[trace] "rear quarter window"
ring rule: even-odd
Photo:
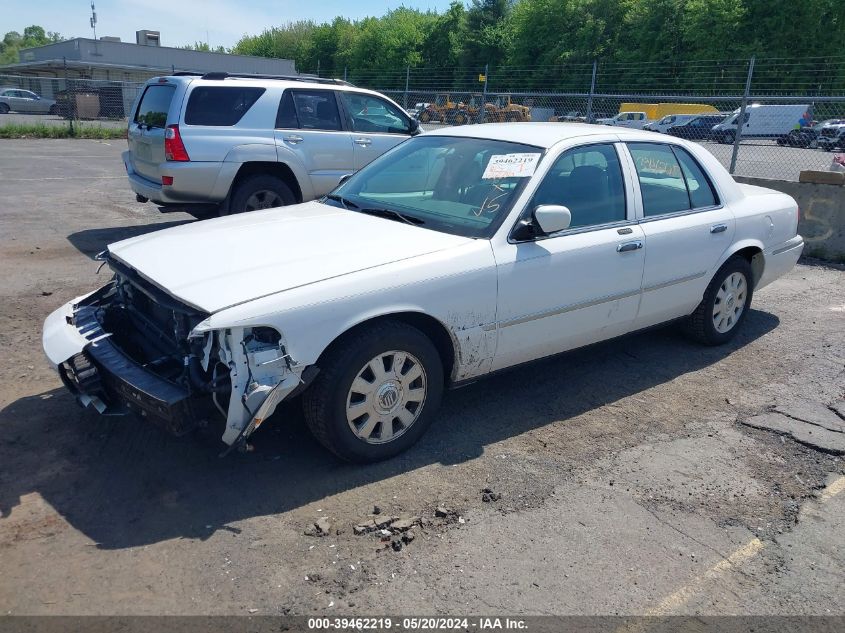
[[[185,115],[185,123],[189,125],[222,126],[231,126],[237,124],[265,91],[265,88],[244,86],[202,86],[194,89],[190,94]]]
[[[150,85],[145,89],[134,118],[134,122],[141,125],[146,125],[150,127],[162,128],[166,125],[167,117],[171,102],[175,93],[175,87],[170,85]]]

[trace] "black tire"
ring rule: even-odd
[[[0,114],[8,114],[10,110],[10,109],[9,105],[4,103],[0,103]]]
[[[258,174],[246,178],[237,185],[228,208],[229,214],[246,212],[266,208],[289,205],[296,202],[295,196],[288,185],[281,179],[268,174]],[[271,206],[254,206],[256,200],[263,204],[265,202]]]
[[[720,142],[724,144],[732,145],[735,140],[735,135],[729,132],[727,133],[723,133],[720,138]]]
[[[430,112],[426,111],[424,111],[420,113],[418,118],[421,123],[427,123],[431,120],[432,116]]]
[[[741,327],[750,309],[753,296],[753,274],[751,266],[747,259],[741,256],[734,256],[727,260],[716,273],[705,291],[702,301],[696,309],[688,318],[686,324],[686,330],[694,339],[703,344],[713,346],[725,344],[733,338]],[[720,332],[716,328],[714,317],[719,290],[729,277],[737,272],[743,275],[745,280],[744,303],[742,311],[727,331]]]
[[[431,341],[418,329],[397,321],[383,321],[346,336],[332,346],[319,361],[320,372],[314,382],[303,394],[303,410],[308,427],[319,442],[343,460],[362,463],[384,460],[406,450],[419,440],[433,420],[441,401],[444,388],[443,368],[440,356]],[[421,364],[427,389],[418,414],[413,422],[393,440],[382,443],[368,443],[354,433],[347,419],[347,400],[353,383],[370,361],[393,350],[412,354]],[[390,422],[393,429],[396,418]]]
[[[50,107],[49,111],[49,115],[53,115],[54,116],[59,114],[59,109],[58,104],[55,104]]]

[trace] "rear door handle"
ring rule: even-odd
[[[303,137],[296,135],[291,135],[284,137],[284,141],[288,142],[292,144],[296,144],[301,142],[304,140]]]
[[[711,234],[715,234],[725,232],[728,228],[726,224],[718,224],[710,227],[710,232]]]
[[[632,241],[617,245],[616,251],[620,253],[634,251],[643,248],[643,244],[642,241]]]
[[[354,138],[354,143],[360,146],[367,146],[371,145],[372,141],[371,139],[367,138],[356,138],[355,140]]]

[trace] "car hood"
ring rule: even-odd
[[[182,225],[111,244],[108,248],[110,255],[171,295],[205,312],[212,313],[237,304],[320,281],[462,245],[473,240],[411,225],[329,206],[315,201],[288,207],[259,211]]]

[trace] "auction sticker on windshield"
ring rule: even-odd
[[[541,153],[512,153],[501,155],[492,155],[481,178],[483,179],[495,179],[517,177],[530,177],[536,169]]]

